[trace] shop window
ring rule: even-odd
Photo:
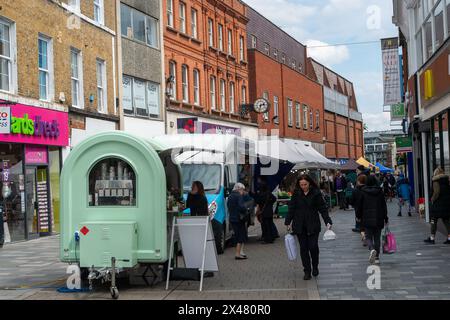
[[[449,118],[448,113],[444,113],[442,117],[442,130],[443,134],[442,135],[443,141],[442,145],[443,147],[444,163],[444,167],[446,174],[450,173],[450,157],[449,136]]]
[[[52,230],[55,234],[60,232],[60,172],[61,168],[60,157],[60,148],[56,147],[49,147],[48,153],[49,155],[49,167],[50,183],[51,203],[51,207],[52,217],[51,221],[53,222]]]
[[[117,158],[108,158],[99,162],[94,166],[89,174],[89,206],[136,206],[136,178],[135,173],[131,166],[126,162]]]

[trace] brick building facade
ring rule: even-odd
[[[248,21],[246,14],[246,6],[239,0],[216,1],[212,0],[201,1],[197,0],[184,1],[174,0],[166,0],[164,4],[164,33],[165,67],[166,80],[170,75],[173,81],[168,84],[170,97],[170,102],[167,107],[168,118],[167,119],[168,131],[173,134],[179,129],[180,120],[190,118],[197,122],[211,122],[220,126],[234,128],[244,134],[251,133],[250,136],[257,136],[257,128],[248,115],[241,117],[239,111],[239,105],[248,101],[248,62],[246,46],[246,25]]]

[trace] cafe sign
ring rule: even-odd
[[[10,105],[9,120],[7,116],[7,109],[0,113],[0,142],[34,144],[60,146],[68,146],[68,113],[62,112],[35,107],[27,106],[19,104]]]
[[[396,137],[396,143],[397,153],[403,153],[412,152],[412,138],[410,137]]]

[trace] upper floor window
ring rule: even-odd
[[[208,21],[208,43],[210,47],[214,47],[214,29],[213,20],[209,18]]]
[[[173,5],[173,0],[166,0],[166,6],[167,22],[168,26],[173,27],[174,25]]]
[[[296,127],[299,128],[300,128],[301,124],[301,110],[300,103],[296,102],[296,108],[295,106],[296,112]]]
[[[69,0],[69,5],[74,11],[79,12],[80,12],[80,0]]]
[[[310,130],[313,130],[314,122],[313,116],[313,112],[311,109],[309,117]]]
[[[123,108],[125,114],[144,117],[160,118],[160,85],[151,81],[147,81],[124,75],[123,78]]]
[[[247,93],[246,90],[246,86],[242,86],[241,89],[241,102],[242,104],[246,104],[247,99],[246,98]]]
[[[107,110],[107,97],[106,90],[107,86],[106,69],[106,64],[104,60],[99,59],[98,58],[96,62],[97,80],[97,103],[98,111],[102,113],[106,112]]]
[[[288,99],[287,103],[288,107],[288,126],[292,127],[293,125],[293,101],[289,99]]]
[[[222,51],[224,50],[223,39],[223,27],[220,23],[218,26],[218,36],[219,50]]]
[[[128,6],[121,3],[121,30],[122,36],[141,42],[153,47],[157,48],[159,47],[158,34],[158,20],[132,8]]]
[[[200,74],[199,70],[195,69],[193,71],[193,80],[194,98],[194,103],[195,105],[199,105],[200,103]]]
[[[225,80],[221,79],[220,82],[220,107],[222,112],[226,111],[226,105],[225,90],[226,84]]]
[[[38,39],[38,57],[39,79],[39,96],[40,100],[49,101],[51,100],[51,94],[53,82],[53,56],[52,43],[51,39],[44,36],[40,35]]]
[[[230,108],[229,112],[232,113],[236,112],[235,111],[235,86],[233,82],[230,82],[229,85],[229,97],[230,103],[229,108]]]
[[[317,109],[316,114],[316,131],[319,132],[320,132],[320,113]]]
[[[267,112],[263,114],[263,117],[264,121],[269,122],[269,112]],[[263,98],[267,100],[268,102],[269,98],[269,93],[266,91],[264,91],[263,94]]]
[[[72,99],[72,106],[82,108],[84,107],[83,89],[82,66],[82,59],[81,52],[76,49],[71,49],[71,77]]]
[[[240,61],[244,61],[245,60],[245,56],[244,41],[244,37],[242,36],[239,37],[240,43]]]
[[[197,23],[197,10],[193,9],[191,9],[191,36],[196,39],[198,38]]]
[[[303,129],[306,130],[307,130],[308,126],[308,106],[304,105],[303,108]]]
[[[186,5],[182,2],[180,2],[179,5],[179,24],[180,32],[185,34],[186,32]]]
[[[177,99],[177,70],[176,63],[172,61],[170,61],[169,64],[169,74],[172,78],[172,85],[170,95],[170,99],[175,100]]]
[[[286,57],[285,53],[282,53],[281,58],[282,63],[285,64],[286,62]]]
[[[228,29],[228,54],[231,55],[233,54],[233,39],[232,30],[230,29]]]
[[[182,65],[182,69],[181,67],[182,73],[182,88],[183,102],[188,103],[189,101],[189,87],[188,72],[188,68],[186,65]]]
[[[216,78],[213,76],[211,76],[210,79],[210,95],[211,109],[214,110],[216,109]]]
[[[296,60],[293,58],[292,57],[291,63],[291,67],[294,69],[296,69]]]
[[[257,37],[253,35],[251,35],[251,45],[253,49],[256,49],[257,47]]]
[[[264,50],[266,55],[270,55],[270,45],[268,43],[264,43]]]
[[[104,0],[94,0],[94,20],[98,23],[100,24],[104,24]]]
[[[276,49],[273,50],[273,55],[276,60],[278,60],[278,50]]]
[[[15,36],[13,32],[13,24],[5,20],[0,18],[0,90],[9,92],[13,92],[13,70],[16,66],[16,62],[14,56],[15,49],[16,45],[16,41]]]
[[[279,122],[279,98],[276,96],[274,96],[274,123],[278,124]]]

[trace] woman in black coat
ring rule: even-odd
[[[431,233],[430,237],[423,242],[430,244],[435,244],[435,238],[437,231],[437,227],[438,219],[442,219],[443,222],[447,230],[448,239],[443,244],[450,244],[450,183],[449,176],[445,174],[444,170],[439,166],[435,171],[433,175],[433,191],[431,201],[430,215]]]
[[[208,205],[208,201],[206,197],[203,184],[199,181],[193,181],[191,192],[187,195],[186,207],[190,209],[190,216],[206,216],[209,214]]]
[[[388,222],[387,208],[386,201],[383,190],[379,185],[378,181],[375,176],[372,175],[368,177],[366,186],[361,188],[361,194],[358,200],[356,215],[365,231],[365,238],[370,251],[369,261],[372,265],[374,262],[379,263],[379,259],[381,244],[381,234],[384,227]]]
[[[256,202],[258,206],[258,211],[261,216],[262,238],[264,244],[274,243],[274,233],[272,232],[273,220],[273,205],[276,201],[276,197],[271,193],[267,185],[263,185],[257,198]]]
[[[292,232],[297,235],[299,240],[301,257],[305,275],[304,280],[311,280],[311,270],[313,276],[317,277],[319,273],[318,267],[319,263],[319,250],[318,241],[321,230],[320,214],[328,228],[331,229],[332,221],[329,216],[327,206],[319,189],[311,177],[303,174],[297,181],[295,190],[288,207],[288,214],[285,220],[285,225],[287,226],[288,232]]]

